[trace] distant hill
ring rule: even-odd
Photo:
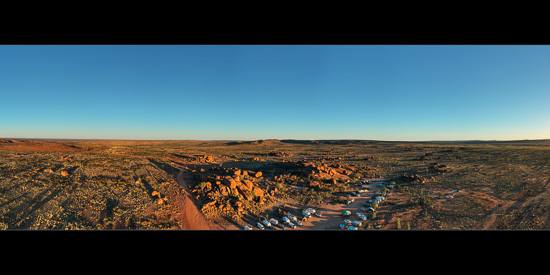
[[[510,140],[506,141],[488,140],[466,140],[444,141],[391,141],[369,140],[348,140],[344,139],[340,140],[307,140],[285,139],[281,140],[275,139],[266,139],[268,140],[245,141],[231,141],[226,143],[226,145],[275,145],[290,144],[313,145],[347,145],[352,144],[361,145],[384,144],[391,144],[408,143],[412,144],[416,143],[427,144],[495,144],[505,144],[512,143],[516,144],[521,143],[523,144],[550,143],[550,139],[530,140]]]

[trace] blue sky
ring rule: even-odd
[[[276,138],[281,139],[360,139],[383,140],[498,140],[550,138],[550,46],[428,45],[424,46],[382,45],[233,45],[229,46],[161,45],[66,45],[22,46],[2,45],[0,51],[0,137],[39,138],[162,139],[250,140]]]

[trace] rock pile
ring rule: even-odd
[[[427,180],[423,177],[417,174],[415,174],[410,176],[406,175],[402,175],[401,178],[401,180],[408,182],[414,182],[425,183],[426,181]]]
[[[284,157],[288,157],[293,156],[293,154],[285,152],[270,152],[269,151],[268,156]]]
[[[195,186],[194,193],[202,192],[197,198],[202,196],[207,202],[203,204],[201,211],[207,215],[219,214],[232,215],[236,213],[238,215],[245,211],[254,204],[262,205],[268,201],[271,196],[275,195],[277,189],[268,191],[260,186],[262,172],[249,171],[237,169],[231,170],[233,175],[224,175],[226,176],[217,175],[211,178],[215,179],[214,184],[210,182],[205,182]],[[203,188],[201,191],[201,184]]]
[[[439,164],[436,162],[432,163],[430,163],[430,165],[428,168],[429,170],[433,172],[437,172],[439,174],[447,172],[451,171],[450,170],[450,169],[447,165],[443,164]]]
[[[197,158],[197,161],[202,162],[204,162],[209,163],[214,161],[214,157],[211,155],[209,155],[205,154],[204,156],[200,157]]]

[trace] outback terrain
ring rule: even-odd
[[[282,222],[282,217],[292,213],[302,224],[293,229],[288,225],[285,230],[339,230],[345,219],[359,220],[357,214],[366,216],[357,230],[411,229],[550,229],[550,140],[497,142],[483,141],[455,142],[396,142],[353,140],[166,141],[0,139],[0,229],[242,229],[247,225],[257,230],[257,223],[272,218]],[[303,220],[302,209],[314,208],[323,215]],[[383,200],[374,204],[364,205],[381,196]],[[350,217],[344,217],[341,211],[350,211]],[[276,225],[266,230],[284,230]]]

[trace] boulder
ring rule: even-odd
[[[236,183],[234,179],[229,177],[230,178],[224,178],[223,183],[227,186],[232,189],[236,187]]]
[[[243,205],[243,202],[239,200],[240,201],[237,201],[235,202],[235,206],[240,207]]]
[[[255,196],[261,197],[260,198],[264,196],[264,191],[260,188],[258,187],[254,187],[253,190],[254,197]]]
[[[243,180],[244,186],[246,186],[246,188],[248,191],[252,191],[254,186],[254,184],[249,180]]]
[[[229,193],[229,187],[223,185],[219,185],[221,194],[223,195],[221,196],[227,196]]]

